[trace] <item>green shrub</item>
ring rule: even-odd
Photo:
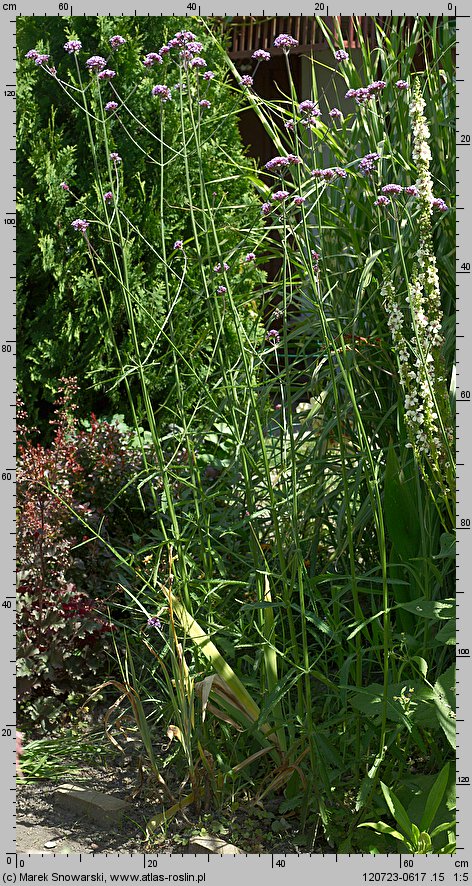
[[[134,374],[133,349],[128,322],[114,282],[105,272],[101,279],[107,303],[106,310],[88,257],[70,224],[86,210],[103,217],[103,201],[95,181],[95,169],[82,111],[63,94],[61,80],[79,85],[73,57],[64,52],[63,43],[78,33],[84,48],[79,62],[85,79],[84,62],[89,55],[109,52],[108,38],[119,31],[127,41],[115,58],[121,96],[129,96],[130,113],[109,120],[110,147],[121,155],[127,180],[121,182],[120,207],[131,222],[126,228],[130,273],[129,284],[134,296],[136,333],[144,353],[153,352],[147,367],[149,390],[156,410],[165,406],[171,415],[174,405],[172,352],[165,334],[157,342],[148,324],[154,329],[170,310],[165,295],[165,268],[161,257],[158,144],[156,140],[159,112],[150,90],[159,79],[159,67],[148,69],[141,63],[145,54],[159,48],[170,35],[169,27],[198,27],[187,19],[117,17],[49,18],[46,36],[42,20],[26,16],[18,22],[18,244],[18,387],[24,400],[36,405],[32,418],[44,428],[57,377],[75,375],[86,381],[81,392],[82,409],[103,415],[121,411],[130,422],[129,403],[122,384],[112,384],[118,373],[114,345],[119,348],[140,419],[143,413],[138,381]],[[200,159],[207,182],[213,181],[216,224],[227,255],[240,241],[239,218],[244,217],[247,230],[260,229],[260,210],[251,193],[251,163],[244,158],[237,123],[237,111],[242,98],[229,87],[222,49],[199,34],[205,45],[206,59],[216,73],[211,85],[213,106],[219,112],[201,121]],[[197,399],[216,336],[207,318],[197,262],[187,268],[185,283],[172,311],[173,338],[193,363],[185,393],[189,407]],[[168,172],[164,210],[166,252],[172,253],[174,241],[191,237],[190,207],[182,164],[168,162],[181,147],[181,124],[178,103],[166,108],[165,157]],[[23,56],[34,46],[52,55],[58,77],[48,77]],[[102,127],[97,123],[92,133],[101,176],[107,175]],[[223,331],[223,343],[230,356],[237,353],[234,329],[228,318]],[[258,272],[247,267],[239,298],[244,301]],[[98,112],[98,98],[90,83],[87,94],[92,112]],[[193,191],[197,192],[199,171],[195,163],[190,170]],[[70,193],[60,188],[64,180],[70,185]],[[243,312],[252,324],[249,305]]]

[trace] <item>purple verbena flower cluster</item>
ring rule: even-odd
[[[292,165],[298,165],[302,162],[301,158],[293,154],[289,154],[284,157],[277,156],[273,158],[265,164],[265,168],[270,172],[275,171],[279,171],[283,172],[287,168]]]
[[[126,43],[126,40],[120,35],[113,35],[109,40],[110,46],[114,49],[118,49],[118,48]]]
[[[282,48],[285,52],[289,52],[290,48],[298,46],[298,41],[290,35],[284,34],[280,34],[274,41],[274,47],[278,48]]]
[[[405,90],[409,88],[409,85],[407,81],[401,79],[397,81],[396,80],[395,86],[400,90]]]
[[[99,72],[98,75],[98,79],[101,80],[109,80],[113,79],[116,75],[115,71],[110,69],[106,69],[104,70]]]
[[[252,59],[258,61],[258,62],[263,61],[270,61],[271,57],[270,52],[268,52],[262,49],[257,49],[252,55]]]
[[[335,60],[339,62],[339,61],[343,61],[348,59],[349,57],[348,53],[344,50],[340,49],[335,51],[334,56]]]
[[[380,159],[380,155],[376,152],[371,152],[364,156],[359,162],[359,168],[362,173],[367,176],[371,174],[375,169],[375,163]]]
[[[375,94],[381,92],[387,85],[385,81],[378,80],[380,81],[375,81],[366,87],[361,87],[357,89],[349,89],[345,95],[345,98],[355,98],[357,104],[364,104],[375,96]]]
[[[272,194],[271,200],[275,202],[282,202],[289,196],[289,192],[288,192],[284,190],[280,190],[275,192]]]
[[[92,56],[86,61],[85,65],[88,70],[98,72],[103,70],[106,66],[106,61],[103,57],[99,56]]]
[[[171,92],[170,88],[161,84],[157,84],[152,89],[152,96],[159,96],[162,102],[168,102],[171,98]]]
[[[229,270],[229,265],[225,262],[224,261],[222,266],[219,262],[214,266],[214,271],[218,273],[220,273],[224,270],[225,272]]]
[[[143,65],[146,67],[152,67],[155,63],[161,64],[163,63],[163,59],[161,54],[155,52],[151,52],[146,55],[143,61]]]
[[[106,103],[105,108],[106,111],[112,111],[117,109],[118,107],[118,103],[114,101],[110,101]]]
[[[337,118],[341,118],[343,115],[341,111],[336,107],[333,107],[329,112],[329,116],[334,119]]]
[[[70,40],[65,43],[63,49],[70,54],[79,52],[82,48],[82,44],[79,40]]]
[[[315,250],[311,250],[311,256],[313,263],[313,268],[316,274],[319,270],[319,263],[320,254]]]
[[[275,345],[279,343],[280,341],[280,336],[279,332],[275,329],[269,329],[266,335],[266,339],[270,344]]]
[[[81,219],[75,219],[71,224],[75,231],[79,231],[83,233],[85,233],[88,227],[89,227],[89,223],[85,220]]]
[[[403,188],[401,185],[395,184],[388,184],[382,187],[382,193],[387,194],[399,194],[403,192]]]
[[[252,77],[249,75],[244,75],[239,82],[242,87],[252,87],[254,82]]]
[[[106,204],[112,201],[113,201],[113,193],[110,191],[108,191],[104,193],[103,198]]]
[[[343,179],[347,179],[347,172],[343,169],[339,167],[331,167],[333,168],[317,169],[313,170],[311,174],[313,178],[321,179],[325,181],[331,181],[338,177]]]
[[[315,125],[317,118],[321,116],[321,112],[316,103],[310,100],[304,100],[299,105],[298,109],[300,114],[302,115],[301,124],[305,126]]]
[[[160,620],[157,616],[153,616],[148,619],[147,624],[150,627],[152,627],[160,631],[162,627],[161,621]]]

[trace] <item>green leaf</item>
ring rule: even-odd
[[[455,609],[454,600],[450,599],[442,601],[434,601],[423,598],[418,599],[398,604],[400,608],[413,613],[419,617],[435,620],[454,618],[455,614]]]
[[[456,746],[456,727],[455,704],[455,663],[450,668],[439,677],[434,686],[434,700],[437,719],[452,748],[455,750]]]
[[[390,443],[386,463],[385,474],[384,505],[386,526],[389,537],[396,551],[402,560],[407,561],[413,559],[418,556],[420,548],[420,521],[416,505],[408,483],[406,482],[392,443]]]
[[[428,831],[431,826],[444,795],[448,783],[449,769],[449,763],[447,763],[440,772],[431,789],[427,798],[423,815],[421,819],[420,826],[420,831]]]
[[[438,554],[436,559],[441,559],[446,558],[451,559],[455,559],[456,547],[456,539],[455,534],[451,533],[442,533],[440,540],[440,553]]]
[[[383,782],[380,782],[382,791],[391,813],[400,827],[413,843],[414,837],[413,829],[408,814],[398,798],[396,796]]]
[[[374,829],[377,832],[381,834],[387,834],[404,843],[407,843],[405,836],[400,833],[396,830],[383,822],[379,821],[380,822],[373,823],[369,822],[358,825],[359,828],[363,828],[365,827]]]
[[[453,831],[456,825],[456,820],[446,822],[442,823],[432,830],[430,835],[433,840],[438,834],[439,834],[445,831],[449,830]]]
[[[456,634],[455,619],[451,618],[443,625],[436,635],[434,642],[434,645],[456,645]]]

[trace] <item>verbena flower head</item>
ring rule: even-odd
[[[385,206],[389,204],[390,204],[390,200],[388,197],[381,195],[374,201],[374,205],[381,206]]]
[[[289,196],[289,192],[288,192],[284,190],[279,190],[275,192],[271,195],[271,200],[277,202],[282,202]]]
[[[274,344],[274,345],[279,343],[280,341],[280,336],[279,332],[275,329],[269,329],[266,335],[266,339],[269,343]]]
[[[296,206],[301,206],[306,200],[306,198],[300,195],[295,195],[293,199],[293,203],[294,202]]]
[[[187,43],[196,41],[197,39],[196,35],[192,32],[186,30],[184,31],[177,32],[169,43],[175,41],[177,46],[185,46]]]
[[[70,188],[67,182],[64,181],[60,183],[60,188],[64,190],[65,191],[70,191]]]
[[[287,130],[292,132],[295,131],[295,124],[293,120],[289,120],[284,123],[284,126]]]
[[[399,194],[403,192],[403,187],[397,184],[388,184],[384,186],[383,185],[382,189],[382,193],[387,194]]]
[[[298,109],[300,114],[315,114],[316,112],[321,113],[317,107],[316,103],[310,100],[303,100],[299,105]]]
[[[118,48],[126,43],[126,40],[120,35],[113,35],[109,40],[110,46],[114,49],[118,49]]]
[[[448,211],[448,207],[444,200],[440,198],[434,198],[432,201],[432,207],[438,209],[442,212],[444,212]]]
[[[103,70],[106,66],[106,61],[103,57],[97,56],[92,56],[87,60],[85,64],[86,68],[92,71],[99,71]]]
[[[290,48],[298,46],[298,41],[290,35],[284,34],[280,34],[274,41],[274,47],[278,48],[282,48],[285,52],[289,52]]]
[[[79,231],[83,233],[85,233],[87,229],[89,226],[89,222],[85,220],[81,219],[75,219],[71,224],[75,231]]]
[[[171,92],[170,88],[165,85],[157,84],[152,89],[152,96],[158,96],[161,100],[163,102],[169,101],[171,98]]]
[[[244,261],[247,262],[251,262],[255,260],[256,258],[256,256],[254,252],[250,252],[245,256]]]
[[[227,292],[227,290],[225,286],[224,285],[220,285],[217,289],[217,293],[219,294],[223,294]]]
[[[37,65],[41,65],[48,61],[50,57],[49,55],[45,54],[40,54],[38,53],[34,59],[35,64]]]
[[[122,160],[121,156],[116,152],[111,152],[110,154],[110,158],[114,164],[115,166],[121,164]]]
[[[204,71],[203,78],[206,81],[212,80],[215,75],[213,71],[209,70],[205,72]]]
[[[374,171],[376,162],[380,159],[380,155],[376,152],[371,152],[363,157],[359,162],[359,168],[364,175],[370,175]]]
[[[199,106],[205,109],[207,109],[211,108],[211,103],[209,100],[205,99],[199,101]]]
[[[335,51],[334,56],[335,60],[339,62],[339,61],[343,61],[348,59],[349,57],[348,53],[344,50],[340,49]]]
[[[105,108],[106,111],[112,111],[117,109],[118,107],[118,103],[114,101],[110,101],[106,103]]]
[[[272,208],[272,206],[270,202],[264,202],[261,207],[261,212],[263,215],[267,215],[271,212]]]
[[[146,55],[143,61],[143,65],[148,68],[154,66],[154,64],[162,64],[163,60],[161,54],[155,52],[151,52]]]
[[[252,87],[254,82],[252,77],[249,75],[244,75],[239,81],[241,86],[244,87]]]
[[[404,193],[408,194],[406,195],[417,197],[419,193],[418,189],[415,185],[411,185],[404,188]]]
[[[115,71],[110,69],[106,69],[98,73],[98,79],[101,80],[109,80],[113,79],[116,75]]]
[[[176,240],[173,247],[175,251],[176,250],[180,250],[183,249],[183,241],[181,240]]]
[[[104,193],[103,198],[106,203],[111,202],[113,199],[113,193],[110,191],[108,191]]]
[[[158,617],[154,616],[148,619],[147,624],[149,627],[153,627],[157,630],[161,630],[162,627],[161,622]]]
[[[329,110],[329,116],[333,118],[341,118],[343,115],[341,111],[336,107],[335,107]]]
[[[287,168],[291,165],[297,165],[301,163],[301,158],[292,154],[290,154],[284,157],[277,156],[273,158],[265,164],[265,168],[271,172],[275,170],[282,171]]]
[[[339,167],[331,167],[333,168],[317,169],[313,170],[311,174],[313,178],[321,179],[325,181],[331,181],[338,177],[344,179],[348,176],[345,170]]]
[[[82,48],[82,43],[78,40],[68,40],[64,45],[64,50],[70,54],[79,52]]]
[[[187,43],[186,46],[187,51],[188,51],[194,54],[197,54],[201,52],[203,48],[203,44],[201,42],[197,41],[194,40]]]
[[[257,49],[252,55],[252,59],[258,61],[270,61],[271,57],[270,52],[268,52],[262,49]]]
[[[190,62],[190,66],[193,68],[202,68],[207,66],[206,62],[203,58],[199,57],[194,57]]]
[[[378,80],[373,82],[367,86],[368,91],[371,93],[379,92],[386,88],[386,82],[381,80]]]
[[[222,272],[222,270],[227,271],[229,270],[229,265],[225,262],[223,262],[223,266],[222,267],[221,263],[217,263],[214,267],[214,271],[218,273]]]
[[[396,80],[395,86],[400,90],[405,90],[409,88],[409,85],[407,81],[401,79],[397,81]]]
[[[37,58],[40,53],[36,50],[35,49],[31,49],[25,54],[25,58],[27,59],[34,60]]]

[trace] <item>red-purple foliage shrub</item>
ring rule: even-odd
[[[63,379],[56,403],[53,440],[49,449],[34,441],[35,429],[26,428],[27,415],[21,403],[18,410],[17,515],[18,613],[17,648],[18,652],[17,687],[23,718],[46,727],[62,713],[61,705],[72,692],[80,699],[105,671],[111,626],[107,619],[106,602],[116,597],[116,583],[121,578],[116,560],[101,539],[109,540],[115,547],[125,547],[132,529],[131,516],[140,510],[135,484],[129,482],[142,468],[142,455],[130,446],[131,437],[111,422],[99,422],[93,414],[87,428],[80,428],[76,414],[77,385],[74,379]]]

